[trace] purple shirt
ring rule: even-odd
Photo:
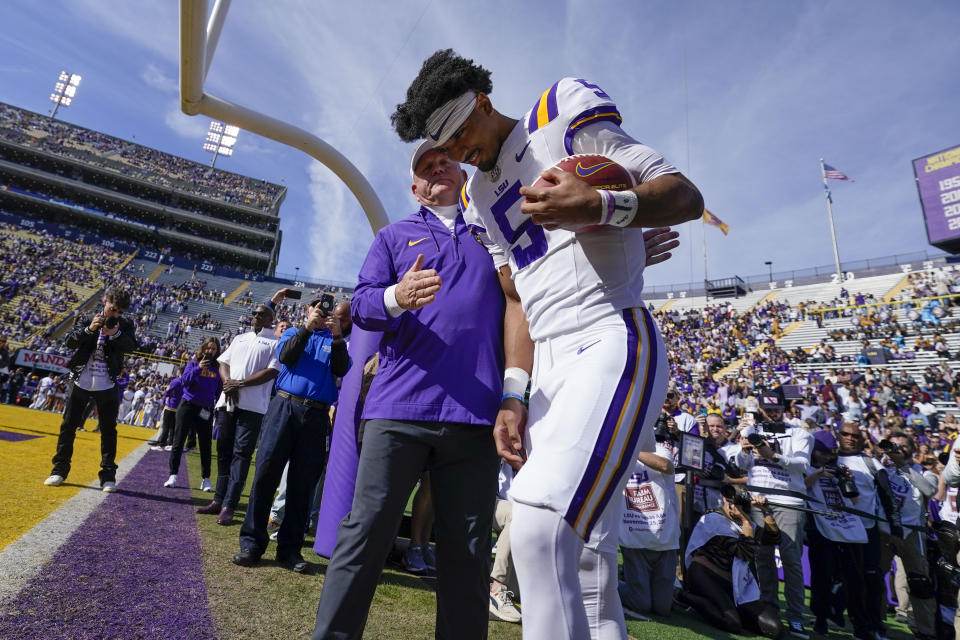
[[[491,257],[458,215],[454,234],[430,211],[422,207],[417,213],[383,228],[375,238],[362,267],[352,303],[353,322],[367,331],[383,331],[379,351],[379,368],[366,397],[362,418],[466,423],[492,425],[501,403],[504,361],[502,332],[504,300]],[[383,299],[384,289],[399,282],[421,252],[424,256],[423,269],[436,269],[443,283],[435,301],[416,311],[406,311],[394,319],[386,310]]]
[[[201,369],[196,359],[192,359],[186,366],[180,378],[183,388],[183,400],[207,408],[213,407],[222,389],[222,384],[218,370],[215,366],[205,370]]]
[[[183,393],[183,386],[180,378],[172,378],[168,387],[164,394],[164,406],[171,409],[177,409],[181,401]]]

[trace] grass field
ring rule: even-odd
[[[272,546],[259,566],[248,570],[234,565],[229,560],[238,548],[239,523],[228,527],[217,526],[214,516],[195,515],[195,521],[201,536],[203,572],[211,611],[220,639],[309,637],[328,561],[312,552],[312,539],[308,538],[303,555],[316,569],[309,575],[296,575],[274,564]],[[16,407],[0,406],[0,431],[17,436],[0,442],[0,549],[23,534],[90,482],[95,482],[99,463],[99,434],[87,432],[78,434],[73,468],[67,486],[56,488],[44,487],[42,482],[49,472],[60,416]],[[426,640],[434,637],[435,595],[432,582],[389,567],[383,573],[368,619],[366,638]],[[727,640],[738,637],[711,628],[695,612],[675,613],[669,618],[646,622],[627,621],[631,638],[665,640],[710,639]],[[118,459],[154,435],[150,430],[120,425],[119,430]],[[206,505],[212,494],[199,492],[199,455],[189,453],[187,460],[194,506]],[[493,640],[521,639],[521,626],[491,620],[488,635]],[[887,618],[891,640],[904,640],[911,635],[891,618]],[[833,638],[849,638],[851,634],[831,632]],[[157,594],[157,606],[162,606],[164,594]],[[240,507],[245,507],[248,491],[244,492]]]
[[[312,627],[327,561],[312,551],[313,538],[308,538],[303,551],[304,557],[315,566],[315,573],[305,576],[295,575],[272,562],[273,546],[268,549],[260,566],[250,570],[232,564],[229,559],[238,549],[239,524],[227,527],[217,525],[213,516],[196,515],[203,544],[204,573],[208,588],[208,594],[217,627],[224,639],[259,637],[307,637]],[[436,597],[431,582],[389,567],[383,573],[371,608],[364,638],[374,639],[433,640]],[[672,616],[647,622],[626,621],[630,637],[639,640],[728,640],[757,637],[733,635],[714,628],[693,612],[674,612]],[[521,626],[492,620],[489,624],[489,639],[494,640],[521,639]],[[890,640],[905,640],[912,635],[890,617],[888,623]],[[190,454],[188,461],[192,485],[198,486],[199,456]],[[193,488],[193,500],[198,507],[207,504],[211,495]],[[244,508],[253,474],[251,469],[247,487],[241,499],[240,508]],[[850,632],[830,632],[832,638],[853,638]],[[242,512],[238,510],[236,517],[242,518]]]

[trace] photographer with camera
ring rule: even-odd
[[[809,494],[819,508],[828,510],[832,514],[816,513],[807,521],[806,536],[809,565],[819,569],[811,572],[810,607],[816,618],[814,631],[822,635],[828,634],[827,619],[833,620],[839,627],[843,627],[842,611],[846,605],[857,638],[872,638],[871,626],[865,608],[862,547],[867,541],[867,533],[860,518],[842,510],[856,506],[853,500],[859,497],[859,491],[849,467],[837,463],[838,442],[828,429],[814,433],[814,446],[811,458],[811,470],[805,479]],[[846,587],[838,592],[833,589],[838,582]]]
[[[782,388],[762,389],[758,396],[759,411],[762,419],[759,423],[745,428],[744,433],[752,446],[736,456],[736,465],[747,473],[747,484],[769,490],[771,495],[770,510],[781,533],[778,545],[761,543],[756,550],[756,567],[763,600],[775,607],[779,606],[778,598],[779,584],[774,556],[774,546],[779,546],[785,584],[784,589],[787,611],[788,630],[792,636],[805,640],[809,637],[803,625],[804,587],[802,568],[802,556],[805,513],[793,507],[804,508],[806,491],[805,479],[809,466],[814,437],[804,429],[786,425],[783,421],[785,403]]]
[[[670,615],[680,541],[679,509],[672,483],[674,468],[672,458],[673,452],[666,442],[657,442],[655,452],[639,452],[630,478],[624,491],[625,505],[621,523],[619,540],[623,561],[623,579],[617,587],[625,614],[630,618],[643,619],[651,612],[660,616]]]
[[[884,525],[902,536],[900,509],[891,489],[887,474],[883,473],[879,461],[863,453],[866,437],[857,424],[845,422],[838,429],[838,462],[849,469],[859,492],[855,508],[866,515],[859,516],[867,534],[867,543],[861,546],[864,590],[864,606],[869,631],[867,637],[871,634],[877,634],[882,637],[885,630],[884,625],[886,588],[883,577],[890,564],[881,565],[882,532],[876,516],[885,517]],[[848,605],[852,596],[848,591]]]
[[[69,474],[77,428],[82,427],[91,398],[97,406],[98,426],[101,433],[101,468],[99,475],[102,490],[109,493],[116,490],[116,463],[117,433],[116,424],[119,407],[119,399],[116,387],[117,376],[121,373],[125,354],[135,350],[138,346],[133,322],[121,316],[131,303],[128,291],[111,287],[105,291],[102,301],[103,308],[91,318],[79,318],[65,340],[65,346],[76,350],[68,363],[72,382],[67,397],[51,473],[44,483],[49,486],[59,486]]]
[[[667,444],[672,452],[674,466],[679,465],[680,441],[680,432],[700,435],[699,425],[695,417],[679,408],[681,397],[679,391],[671,387],[667,392],[660,415],[655,422],[654,430],[656,442]],[[694,512],[687,520],[686,509],[686,473],[680,472],[674,474],[675,488],[681,526],[688,522],[692,525],[703,514]]]
[[[741,633],[745,629],[772,638],[779,638],[784,630],[775,606],[761,598],[761,590],[750,566],[761,546],[775,546],[780,540],[780,533],[765,497],[759,495],[751,500],[750,495],[727,485],[723,488],[721,509],[707,512],[698,522],[693,531],[685,553],[686,579],[681,597],[683,601],[690,605],[712,625],[730,633]],[[759,510],[760,526],[758,532],[751,519],[754,505]]]
[[[900,557],[906,574],[909,597],[916,627],[914,636],[921,640],[936,637],[935,618],[937,611],[934,586],[927,561],[925,531],[921,530],[926,521],[925,501],[935,494],[937,490],[912,465],[913,442],[904,432],[895,431],[877,445],[883,453],[883,464],[891,488],[900,506],[901,527],[897,530],[892,527],[882,552],[881,567],[888,567],[893,553]]]
[[[960,447],[951,446],[944,468],[941,474],[941,480],[946,487],[953,489],[960,487]],[[950,490],[945,497],[945,501],[953,501],[952,509],[945,510],[953,513],[953,519],[949,521],[956,526],[957,522],[957,494]],[[960,638],[960,592],[958,592],[956,613],[954,620],[954,627],[957,638]],[[956,566],[960,566],[960,550],[959,550],[954,558],[944,558],[945,561],[955,560]]]

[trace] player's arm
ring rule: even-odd
[[[505,296],[504,333],[505,368],[504,395],[494,428],[494,438],[498,454],[515,469],[519,469],[526,458],[523,441],[527,417],[527,412],[523,397],[532,368],[533,356],[533,342],[529,335],[528,323],[513,281],[510,266],[504,265],[499,268],[498,277]]]
[[[626,215],[630,222],[616,226],[639,227],[653,227],[675,225],[700,217],[703,212],[703,198],[695,185],[663,159],[657,152],[632,138],[616,125],[609,122],[597,122],[578,131],[573,140],[573,152],[603,155],[617,162],[633,173],[637,185],[626,196],[621,191],[615,198],[616,213],[613,217],[614,222]],[[604,200],[597,190],[570,173],[549,169],[541,175],[556,186],[548,187],[522,187],[519,192],[527,198],[520,208],[525,213],[531,214],[533,222],[549,228],[567,228],[573,230],[598,223],[605,219]]]

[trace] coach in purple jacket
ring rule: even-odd
[[[360,638],[374,592],[409,496],[422,471],[429,467],[434,501],[437,544],[437,638],[484,638],[487,631],[491,526],[497,487],[498,460],[491,431],[501,403],[504,364],[503,347],[504,298],[492,258],[467,228],[456,204],[464,176],[458,164],[426,145],[419,146],[411,159],[412,190],[421,207],[415,214],[381,229],[366,257],[352,303],[353,321],[363,329],[384,332],[379,351],[379,370],[370,387],[363,410],[365,424],[352,509],[340,525],[319,604],[314,638]]]

